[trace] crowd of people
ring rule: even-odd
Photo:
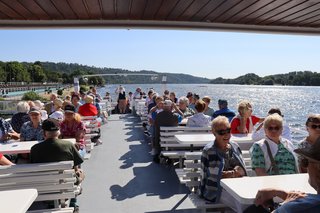
[[[186,126],[195,127],[206,127],[211,126],[215,141],[205,146],[202,152],[201,163],[203,173],[199,195],[210,202],[222,202],[231,207],[233,212],[269,212],[276,207],[267,205],[271,198],[277,196],[285,200],[281,207],[276,208],[275,212],[320,212],[320,198],[319,194],[320,178],[320,114],[311,115],[307,118],[306,127],[309,135],[296,146],[292,142],[289,126],[284,120],[282,112],[279,108],[271,108],[268,112],[266,117],[259,117],[253,114],[252,104],[246,100],[238,102],[237,113],[229,109],[227,100],[218,99],[218,111],[210,107],[211,100],[209,96],[200,97],[189,91],[186,96],[176,98],[173,92],[165,91],[162,95],[150,90],[148,94],[147,103],[149,118],[150,132],[152,140],[152,151],[154,162],[159,163],[161,158],[160,135],[160,126],[178,126],[182,120],[187,119]],[[243,158],[239,146],[231,140],[232,134],[252,134],[253,143],[250,150],[252,169],[257,176],[261,176],[291,174],[304,173],[308,172],[311,185],[317,190],[318,195],[312,195],[299,192],[287,192],[276,189],[262,189],[257,193],[256,206],[240,205],[221,187],[220,182],[221,178],[238,178],[247,175]],[[295,210],[295,206],[301,202],[300,206]]]
[[[148,110],[148,128],[147,132],[150,136],[154,163],[159,163],[161,159],[160,134],[160,126],[177,126],[182,123],[189,127],[211,127],[215,140],[210,143],[203,148],[201,159],[201,166],[203,173],[199,190],[200,196],[210,202],[224,202],[236,212],[270,212],[274,207],[276,212],[320,212],[320,114],[313,114],[308,117],[306,123],[307,137],[296,146],[292,143],[292,139],[289,128],[280,109],[272,107],[268,112],[266,117],[259,117],[253,114],[252,104],[246,100],[241,100],[238,104],[237,113],[229,109],[227,100],[221,99],[217,101],[218,111],[211,107],[212,99],[208,96],[201,97],[189,91],[185,96],[177,98],[175,92],[166,91],[162,94],[157,93],[152,89],[145,94],[139,86],[134,93],[129,92],[127,98],[124,86],[119,86],[116,91],[117,95],[117,106],[120,114],[127,113],[128,106],[135,111],[134,101],[146,97],[146,106]],[[43,104],[39,101],[29,102],[22,101],[17,104],[17,112],[12,118],[10,123],[0,117],[0,143],[12,139],[26,141],[36,140],[44,142],[33,147],[30,154],[27,158],[34,162],[47,162],[65,160],[74,160],[75,170],[81,165],[85,150],[84,142],[85,126],[79,116],[95,116],[100,114],[99,102],[101,98],[94,87],[87,93],[71,94],[62,100],[55,94],[51,94],[49,103]],[[248,175],[240,147],[230,139],[233,134],[248,134],[252,134],[253,143],[250,150],[252,169],[257,176],[263,176],[304,173],[308,172],[310,185],[319,193],[314,195],[297,192],[288,192],[276,189],[261,189],[257,194],[255,206],[239,205],[235,203],[230,195],[221,186],[220,181],[224,178],[238,178]],[[270,199],[276,196],[281,197],[284,201],[280,207],[270,206]],[[14,163],[8,159],[0,153],[0,165],[10,165]],[[76,146],[67,145],[59,139],[76,138]],[[50,157],[53,153],[47,153],[48,149],[58,153],[55,157]],[[104,98],[112,102],[110,92]],[[69,158],[62,153],[68,153]],[[93,140],[100,140],[99,136]]]
[[[25,141],[38,141],[40,142],[31,148],[30,154],[6,155],[0,154],[0,165],[13,165],[17,163],[31,163],[50,162],[71,160],[74,161],[74,168],[76,173],[79,173],[79,168],[84,158],[86,151],[84,140],[86,129],[84,122],[81,120],[81,116],[98,116],[101,114],[99,104],[101,98],[94,87],[91,87],[89,92],[86,93],[81,91],[77,94],[73,92],[69,94],[65,95],[64,99],[60,98],[57,94],[52,93],[48,102],[44,105],[40,100],[32,101],[20,101],[17,105],[17,113],[13,115],[10,121],[0,118],[0,143],[5,143],[10,140],[21,141],[22,144]],[[100,132],[91,140],[97,144],[101,143],[100,136]],[[78,210],[76,199],[71,199],[70,206],[75,207],[76,211]],[[76,142],[75,144],[68,141],[67,138],[74,138]]]

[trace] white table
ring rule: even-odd
[[[0,153],[5,154],[19,154],[30,153],[31,147],[36,144],[40,142],[38,141],[9,141],[5,143],[0,143]],[[62,139],[69,141],[74,144],[76,143],[76,139],[75,138],[71,138],[69,139]]]
[[[0,212],[3,213],[25,213],[37,197],[38,194],[36,189],[23,189],[19,190],[0,191],[0,201],[1,199]]]
[[[174,135],[176,139],[180,144],[189,145],[192,147],[195,145],[200,146],[204,146],[209,143],[215,140],[215,136],[211,133],[202,134],[198,134],[194,133],[195,134],[188,134]],[[244,150],[248,150],[251,146],[254,141],[252,139],[252,134],[243,134],[245,135],[239,134],[232,135],[232,136],[230,140],[238,143],[241,149]]]
[[[316,193],[316,191],[309,185],[308,180],[308,174],[294,174],[290,175],[281,175],[267,176],[253,177],[231,178],[221,179],[221,186],[233,197],[241,204],[253,204],[258,190],[265,188],[275,188],[285,190],[287,191],[296,190],[308,193]]]

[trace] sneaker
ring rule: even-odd
[[[151,155],[155,155],[155,149],[153,148],[150,152]]]

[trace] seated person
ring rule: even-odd
[[[183,114],[183,118],[186,118],[191,116],[195,114],[195,112],[190,108],[188,108],[189,103],[189,99],[187,97],[183,96],[181,97],[180,97],[178,102],[178,106],[180,110]]]
[[[205,108],[203,112],[204,114],[209,116],[212,117],[214,113],[214,110],[210,107],[209,107],[211,100],[212,99],[208,96],[204,96],[202,99],[205,103],[205,105],[206,103]]]
[[[264,123],[262,123],[253,131],[252,135],[252,139],[255,141],[261,140],[261,139],[265,138],[265,131],[263,127]],[[285,123],[287,122],[283,122],[283,128],[281,136],[284,138],[290,140],[288,141],[292,141],[290,130],[289,126]],[[270,115],[276,113],[283,117],[279,108],[272,108],[268,111],[268,115]]]
[[[5,155],[4,157],[2,153],[0,153],[0,165],[4,166],[5,165],[15,165],[10,161],[5,157]]]
[[[0,142],[6,142],[6,141],[11,139],[18,140],[20,137],[20,135],[14,131],[10,123],[5,120],[4,119],[0,117]]]
[[[254,143],[250,150],[251,159],[252,163],[252,168],[258,176],[272,175],[287,174],[294,174],[298,172],[295,155],[293,152],[294,148],[293,144],[288,140],[281,137],[283,126],[283,119],[279,114],[275,113],[270,115],[266,118],[264,122],[264,126],[266,137],[259,141]]]
[[[24,122],[30,121],[30,117],[29,117],[28,113],[30,109],[28,102],[24,101],[19,101],[17,105],[17,113],[12,116],[11,121],[11,125],[14,131],[18,133],[20,133],[20,130]]]
[[[235,113],[228,108],[228,104],[227,100],[224,100],[220,99],[219,98],[218,103],[219,110],[215,111],[213,115],[212,116],[213,119],[220,115],[223,116],[227,117],[229,120],[230,123],[231,121],[235,115]]]
[[[308,136],[298,143],[298,148],[308,148],[312,146],[317,140],[320,136],[320,114],[311,114],[308,118],[306,122],[306,127],[308,134]],[[300,155],[298,155],[298,160],[299,168],[300,172],[305,173],[307,172],[307,168],[305,163],[305,159]]]
[[[231,133],[234,134],[243,134],[252,133],[254,125],[258,123],[264,122],[263,121],[264,119],[252,115],[252,108],[251,104],[247,101],[246,100],[242,100],[238,105],[238,110],[239,114],[231,120]]]
[[[20,140],[23,141],[42,141],[44,138],[43,134],[41,116],[41,112],[39,108],[35,106],[36,107],[32,107],[29,112],[30,120],[22,125],[21,129]]]
[[[224,190],[222,188],[219,181],[223,178],[232,178],[241,177],[246,175],[245,164],[243,159],[241,155],[241,151],[238,145],[230,140],[231,136],[230,131],[230,126],[229,122],[227,118],[223,116],[219,116],[212,121],[212,132],[215,137],[215,141],[211,142],[204,147],[201,158],[201,167],[203,171],[203,176],[201,182],[200,191],[200,195],[205,199],[212,202],[221,202],[234,207],[238,213],[243,211],[238,211],[239,208],[242,209],[243,207],[235,207],[235,202],[231,201],[232,197]]]
[[[83,161],[76,148],[71,142],[67,141],[59,140],[58,137],[60,133],[59,131],[59,127],[56,122],[54,122],[48,119],[43,122],[42,127],[44,135],[45,140],[42,142],[35,145],[31,148],[30,155],[30,159],[31,163],[46,163],[51,162],[66,161],[70,160],[74,162],[74,169],[76,173],[79,173],[79,169],[80,165]],[[76,204],[76,199],[71,199],[69,206],[79,208]]]
[[[82,116],[96,116],[98,115],[98,111],[95,105],[93,105],[93,101],[94,99],[91,95],[87,95],[85,98],[85,104],[83,104],[83,105],[79,107],[78,113]]]
[[[163,103],[163,111],[162,111],[157,114],[156,115],[154,123],[155,132],[154,141],[154,162],[159,163],[160,160],[159,157],[161,151],[160,142],[160,127],[163,126],[178,126],[178,115],[172,112],[174,103],[170,100],[165,100]]]
[[[267,204],[269,200],[275,197],[279,197],[284,201],[278,208],[273,211],[275,213],[286,213],[284,212],[293,213],[320,213],[320,150],[320,137],[312,146],[298,149],[294,150],[297,154],[302,156],[306,161],[307,170],[309,177],[309,184],[316,190],[316,194],[307,194],[302,192],[296,191],[286,191],[274,188],[264,189],[259,190],[256,196],[255,203],[256,205],[260,205],[266,208],[270,207]],[[251,210],[251,212],[256,212],[258,211]],[[255,206],[252,207],[256,208]]]
[[[85,126],[83,122],[82,123],[81,118],[79,114],[75,113],[75,107],[71,105],[67,105],[65,108],[64,115],[64,119],[60,125],[60,134],[59,138],[75,138],[76,140],[76,146],[82,156],[84,156],[85,152],[84,136],[85,134]]]
[[[207,115],[206,116],[203,112],[205,108],[205,102],[201,100],[198,100],[195,105],[195,108],[197,112],[192,116],[189,117],[187,122],[186,126],[193,127],[206,127],[210,126],[211,121],[211,117]]]

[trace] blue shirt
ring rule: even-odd
[[[275,213],[320,213],[320,196],[318,193],[317,195],[313,194],[308,194],[308,196],[288,202],[284,204],[275,210]]]
[[[21,130],[20,139],[23,141],[33,141],[35,140],[40,141],[44,140],[44,137],[42,128],[42,124],[41,121],[37,128],[34,128],[31,121],[27,121],[29,122],[24,123],[22,127],[21,126]]]
[[[213,113],[212,117],[213,119],[219,116],[219,115],[227,117],[229,120],[230,123],[232,119],[235,115],[235,112],[234,112],[227,108],[223,108],[223,109],[218,110]]]

